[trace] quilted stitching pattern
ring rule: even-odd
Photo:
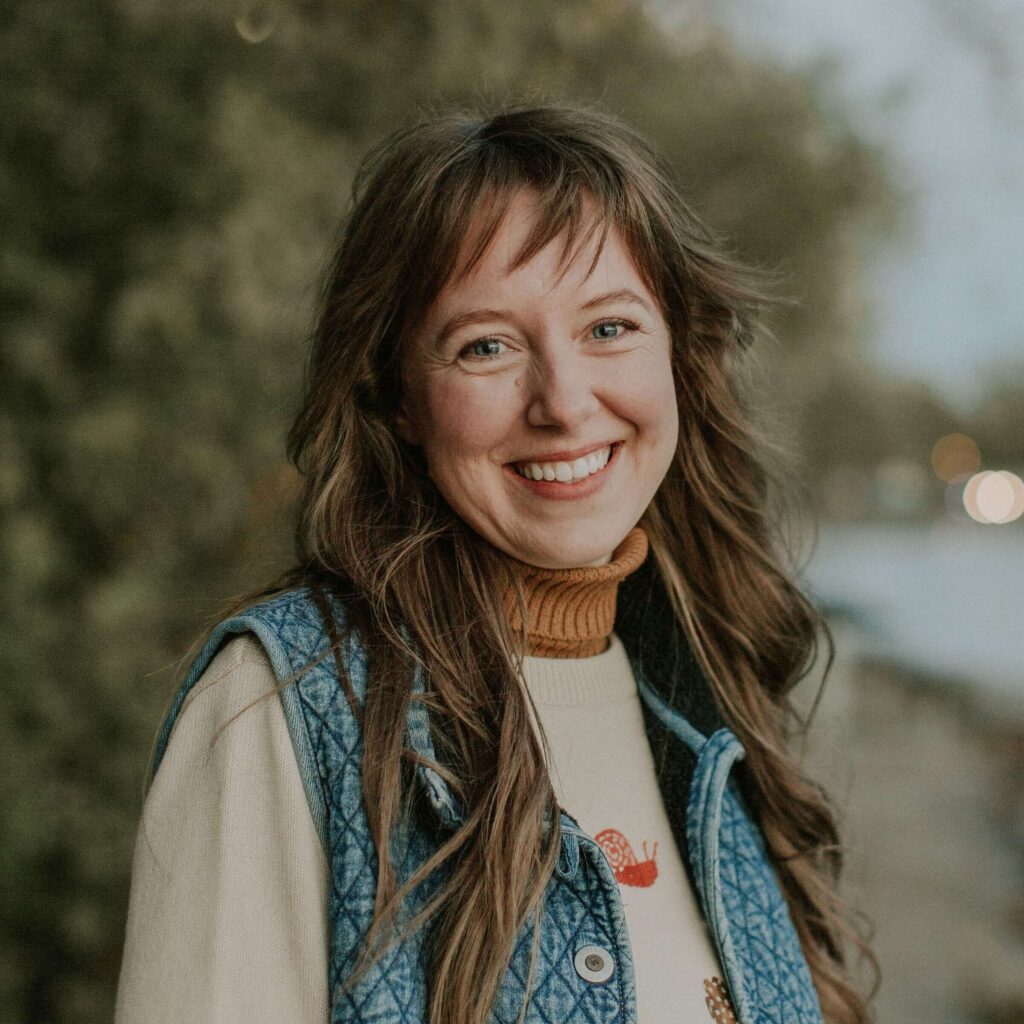
[[[361,731],[336,678],[333,657],[328,657],[296,684],[302,713],[316,755],[327,808],[327,857],[332,881],[330,897],[331,947],[329,982],[333,994],[332,1022],[385,1020],[413,1024],[425,1018],[426,993],[420,961],[424,935],[422,930],[388,951],[359,984],[343,992],[340,984],[355,963],[373,916],[377,859],[362,798],[360,765],[363,751]],[[318,614],[304,592],[300,592],[273,610],[276,632],[288,649],[293,671],[303,666],[330,643]],[[402,849],[392,846],[401,883],[430,852],[426,835],[414,831]],[[342,653],[353,691],[360,704],[365,700],[367,668],[364,652],[353,643]],[[416,890],[407,904],[408,913],[416,912],[442,879],[431,880]]]
[[[742,749],[729,731],[722,728],[709,739],[700,756],[687,813],[687,830],[700,899],[706,918],[717,922],[716,939],[724,968],[732,985],[737,1012],[744,1024],[822,1024],[819,1002],[789,911],[768,857],[763,837],[752,820],[728,771],[734,761],[743,756]]]
[[[314,813],[322,806],[322,832],[332,880],[330,895],[332,1022],[424,1024],[427,994],[424,930],[389,950],[358,985],[343,993],[340,984],[353,966],[373,916],[377,861],[361,793],[362,736],[328,656],[285,693],[290,728]],[[686,838],[700,896],[719,946],[724,938],[743,990],[737,1002],[743,1024],[822,1024],[807,965],[759,835],[726,773],[701,774],[701,768],[713,769],[715,747],[736,739],[720,728],[701,752],[687,811]],[[542,906],[540,936],[527,1024],[635,1024],[635,983],[624,912],[612,870],[598,844],[563,814],[563,851]],[[197,660],[162,730],[161,753],[186,693],[228,634],[252,629],[260,637],[279,675],[301,669],[328,649],[329,642],[318,611],[304,588],[278,596],[219,626]],[[533,925],[523,928],[491,1014],[491,1024],[516,1022],[524,997]],[[401,882],[436,849],[436,832],[419,827],[391,847]],[[426,766],[417,767],[416,778],[439,825],[456,827],[460,812],[444,782]],[[577,949],[590,944],[605,947],[615,959],[615,970],[607,982],[595,985],[579,977],[572,963]],[[351,641],[342,654],[357,701],[364,701],[367,681],[366,658],[357,643]],[[413,702],[406,741],[422,754],[432,756],[428,724]],[[418,911],[444,880],[439,871],[411,895],[406,911]],[[715,884],[720,917],[704,903],[709,880]],[[671,745],[676,757],[690,757],[679,742]],[[340,628],[345,611],[334,603]],[[648,729],[665,730],[650,716]]]
[[[732,784],[725,791],[722,805],[718,863],[723,903],[730,926],[736,956],[742,966],[744,983],[756,1024],[820,1024],[821,1012],[810,975],[791,917],[766,854],[763,837],[751,822]]]
[[[541,938],[534,971],[533,992],[526,1020],[532,1024],[595,1024],[599,1022],[632,1021],[623,1008],[635,1007],[635,985],[631,952],[625,939],[626,929],[621,903],[614,895],[618,886],[601,848],[587,837],[581,837],[579,869],[570,879],[556,875],[548,886],[542,918]],[[532,935],[529,926],[523,930],[490,1018],[493,1024],[514,1024],[522,1007]],[[598,945],[610,951],[616,968],[607,982],[595,985],[580,978],[573,965],[575,952],[585,945]]]

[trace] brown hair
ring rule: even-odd
[[[758,334],[768,279],[741,266],[687,207],[662,161],[643,138],[608,114],[575,106],[510,107],[483,117],[457,112],[431,116],[390,137],[367,157],[354,184],[352,207],[324,282],[302,406],[289,435],[288,454],[303,476],[297,531],[297,565],[267,586],[234,602],[224,615],[311,578],[345,596],[347,614],[369,652],[370,672],[364,718],[363,796],[379,858],[375,916],[353,983],[387,947],[405,895],[442,863],[446,882],[405,930],[432,921],[429,1014],[432,1024],[484,1024],[508,964],[517,933],[539,902],[557,859],[560,832],[545,823],[556,803],[519,674],[524,638],[510,630],[501,596],[519,585],[505,559],[451,511],[432,483],[416,449],[402,442],[394,429],[409,331],[453,274],[470,226],[484,225],[470,262],[481,255],[518,190],[534,191],[539,213],[518,261],[525,262],[551,240],[564,236],[566,259],[596,231],[619,230],[670,326],[680,422],[677,456],[642,521],[679,625],[696,651],[723,716],[747,749],[741,780],[768,844],[828,1022],[854,1024],[874,1019],[868,1000],[855,987],[846,969],[849,942],[878,967],[835,888],[843,860],[833,810],[822,790],[803,775],[786,744],[803,725],[787,694],[813,663],[823,622],[786,573],[775,552],[766,509],[769,480],[738,384],[737,357]],[[405,721],[411,699],[423,699],[445,723],[440,769],[467,810],[464,823],[404,886],[398,888],[387,842],[402,814]],[[422,698],[410,694],[413,662],[422,664],[430,686]]]

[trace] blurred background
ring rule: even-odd
[[[798,699],[815,712],[801,755],[832,792],[848,848],[844,894],[872,918],[883,977],[877,1003],[882,1024],[1008,1024],[1024,1020],[1024,553],[1024,8],[1015,0],[852,0],[661,0],[284,0],[264,4],[143,0],[4,0],[0,6],[0,747],[4,779],[0,807],[0,1023],[92,1024],[112,1017],[145,766],[178,658],[225,598],[266,578],[289,561],[292,479],[282,442],[296,404],[314,292],[359,156],[420,106],[528,95],[595,100],[645,130],[670,158],[694,207],[750,262],[783,270],[794,303],[775,312],[755,370],[761,415],[791,455],[818,536],[799,536],[801,578],[831,615],[838,657],[817,703],[820,673],[800,685]]]

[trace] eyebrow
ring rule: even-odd
[[[514,320],[514,314],[509,310],[485,308],[460,314],[449,320],[437,334],[435,344],[440,347],[453,333],[466,326],[500,320]],[[654,315],[652,305],[631,289],[620,289],[596,296],[590,299],[579,308],[587,310],[615,302],[629,302],[639,306],[650,315]]]
[[[654,311],[650,304],[637,293],[629,289],[620,289],[596,296],[587,301],[581,308],[588,309],[609,303],[626,301],[638,305],[653,316]]]

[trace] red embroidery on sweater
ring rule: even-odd
[[[644,860],[638,860],[630,844],[623,834],[617,830],[609,828],[598,833],[595,838],[605,853],[613,869],[616,879],[623,884],[640,887],[648,887],[653,884],[658,874],[655,858],[657,846],[656,841],[649,856],[647,849],[647,841],[642,842]]]

